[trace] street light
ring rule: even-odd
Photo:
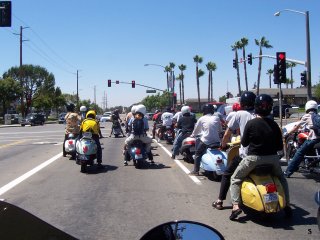
[[[280,13],[284,11],[287,11],[296,13],[301,14],[306,16],[306,48],[307,58],[306,62],[307,74],[307,98],[309,101],[312,97],[311,90],[312,83],[311,85],[311,63],[310,44],[310,40],[309,21],[309,11],[307,11],[303,12],[290,9],[284,9],[284,10],[274,13],[274,16],[280,16]]]

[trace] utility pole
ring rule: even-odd
[[[96,104],[96,86],[94,84],[94,104]]]
[[[77,94],[76,98],[77,102],[77,111],[79,108],[79,97],[78,84],[78,69],[77,72]]]

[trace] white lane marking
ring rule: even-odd
[[[190,170],[186,167],[178,160],[174,160],[177,165],[187,174],[191,173],[190,172]],[[159,145],[171,158],[171,152],[167,149],[160,143],[158,142],[154,139],[153,141]],[[200,185],[202,184],[200,180],[195,176],[192,176],[188,175],[196,184]]]
[[[52,163],[58,159],[62,156],[62,153],[59,153],[50,159],[44,162],[26,173],[14,180],[0,188],[0,196],[11,189],[25,180],[45,167]]]

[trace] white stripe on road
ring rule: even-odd
[[[14,187],[25,180],[45,167],[52,163],[58,159],[62,156],[62,153],[59,153],[59,154],[44,162],[38,166],[14,180],[4,186],[0,188],[0,196]]]
[[[190,172],[190,170],[186,167],[178,160],[174,160],[177,165],[187,174],[191,173]],[[160,143],[155,140],[153,141],[158,144],[171,158],[171,152],[167,149]],[[190,176],[189,174],[189,176],[196,184],[200,185],[202,184],[200,180],[195,176]]]

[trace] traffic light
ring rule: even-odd
[[[135,88],[135,80],[132,80],[132,88]]]
[[[278,67],[275,63],[273,73],[274,80],[273,78],[274,84],[279,84],[279,74]]]
[[[302,86],[306,86],[307,85],[306,72],[307,71],[305,71],[301,73],[301,84]]]
[[[119,84],[119,80],[116,80],[116,84]]]
[[[233,59],[233,68],[237,69],[235,68],[237,68],[237,63],[236,59]]]
[[[248,56],[248,64],[251,65],[252,65],[252,56],[251,52]]]
[[[111,80],[109,78],[108,83],[108,87],[111,87]]]
[[[0,1],[0,27],[11,27],[11,1]]]
[[[278,79],[279,83],[286,83],[287,80],[286,75],[286,53],[284,52],[278,52],[276,53],[276,57],[278,72]]]

